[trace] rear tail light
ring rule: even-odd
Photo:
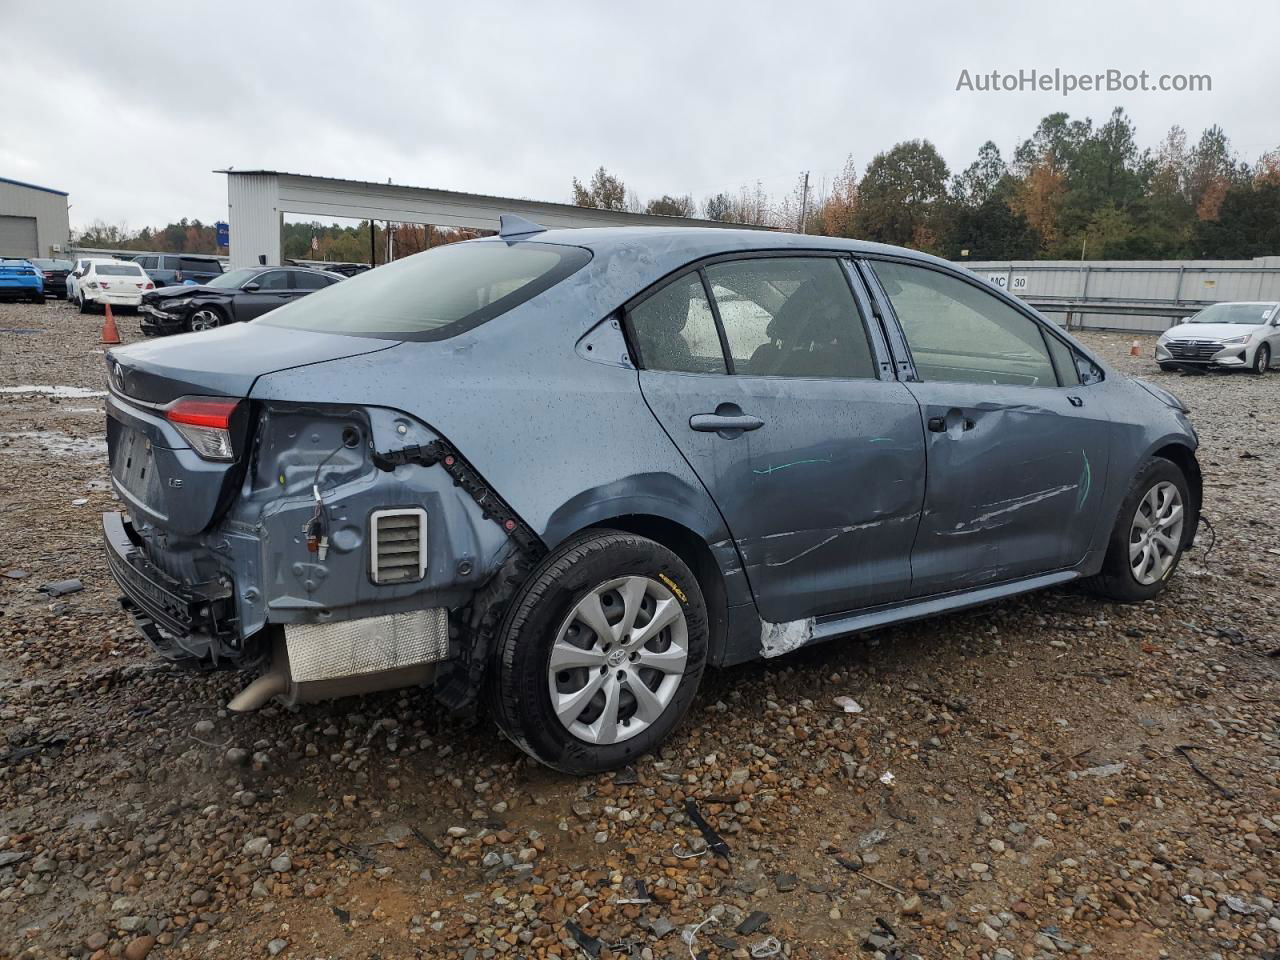
[[[155,285],[154,282],[147,282],[143,288],[147,290],[155,289]]]
[[[191,445],[193,450],[203,459],[221,461],[232,461],[235,456],[231,432],[231,421],[241,401],[230,398],[204,397],[183,397],[174,402],[166,412],[166,418]]]

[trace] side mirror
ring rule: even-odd
[[[260,284],[254,281],[250,281],[242,286],[241,290],[248,292],[254,292],[260,289]]]
[[[1179,321],[1180,324],[1182,324],[1190,322],[1191,318],[1190,316],[1183,316]]]

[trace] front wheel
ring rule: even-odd
[[[1136,602],[1152,598],[1162,591],[1176,569],[1193,529],[1188,526],[1194,519],[1190,492],[1183,472],[1169,460],[1154,457],[1139,470],[1124,501],[1111,536],[1101,572],[1090,581],[1093,591],[1105,597],[1122,602]]]
[[[214,307],[202,307],[194,312],[186,323],[188,331],[195,332],[217,328],[225,322],[223,314]]]
[[[658,543],[635,534],[600,529],[571,540],[547,557],[519,590],[500,629],[488,686],[493,715],[502,731],[526,753],[552,768],[576,775],[596,773],[624,766],[662,742],[685,715],[695,695],[707,657],[708,621],[704,598],[695,577],[679,557]]]
[[[1253,373],[1260,375],[1265,374],[1270,368],[1271,353],[1269,344],[1264,344],[1259,345],[1256,351],[1252,368]]]

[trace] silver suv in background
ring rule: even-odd
[[[1156,344],[1155,357],[1162,370],[1219,368],[1224,369],[1249,369],[1258,374],[1265,373],[1280,350],[1280,302],[1224,302],[1209,306],[1162,334]]]

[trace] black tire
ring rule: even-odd
[[[1161,593],[1176,570],[1186,546],[1192,538],[1198,518],[1194,510],[1187,480],[1181,469],[1171,461],[1157,457],[1147,461],[1135,476],[1120,509],[1108,543],[1108,548],[1101,572],[1087,581],[1086,586],[1097,595],[1120,602],[1139,602],[1150,599]],[[1183,525],[1178,550],[1170,566],[1155,583],[1142,584],[1135,576],[1129,564],[1130,540],[1135,514],[1140,503],[1155,486],[1165,482],[1171,483],[1178,489],[1183,507]]]
[[[39,294],[32,298],[32,301],[34,304],[41,305],[45,304],[46,298],[43,294]]]
[[[90,303],[81,295],[78,296],[78,309],[81,314],[87,314],[91,312]]]
[[[1257,349],[1252,367],[1252,373],[1259,375],[1263,375],[1269,370],[1271,357],[1270,345],[1263,343]]]
[[[531,757],[552,768],[574,775],[598,773],[627,765],[662,742],[686,714],[694,698],[706,662],[708,645],[708,620],[704,598],[696,578],[678,556],[660,544],[636,534],[598,528],[571,539],[543,560],[519,589],[500,628],[487,683],[487,693],[492,714],[502,732]],[[688,630],[686,670],[664,711],[641,732],[619,742],[601,745],[578,738],[564,726],[553,710],[549,685],[549,657],[559,629],[579,601],[608,580],[626,576],[642,576],[664,584],[680,602]]]

